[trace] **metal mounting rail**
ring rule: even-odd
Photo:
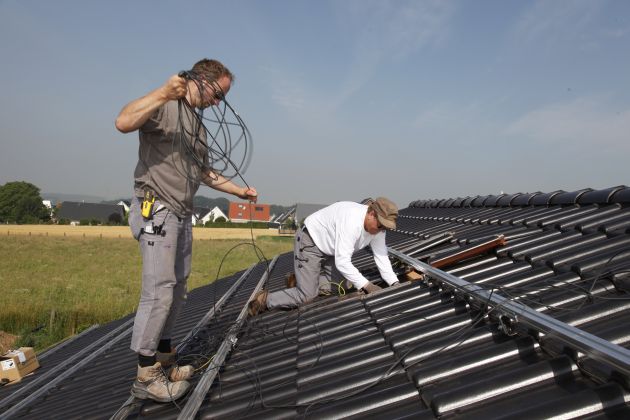
[[[587,355],[610,365],[625,375],[630,377],[630,350],[557,320],[545,314],[540,313],[525,305],[512,301],[501,296],[496,292],[491,293],[477,285],[468,282],[391,248],[388,248],[389,254],[417,270],[452,286],[464,293],[492,306],[502,313],[510,317],[513,322],[521,323],[527,326],[557,339]]]
[[[181,341],[176,347],[176,350],[179,351],[183,343],[187,341],[197,329],[208,324],[217,311],[220,311],[225,303],[240,286],[249,275],[256,265],[255,263],[242,274],[210,309],[197,323]],[[139,406],[139,404],[134,403],[136,397],[130,396],[112,416],[109,420],[119,420],[126,419],[131,412]]]
[[[132,332],[132,327],[128,327],[134,320],[130,319],[108,334],[81,351],[41,377],[36,381],[39,383],[55,374],[54,378],[43,386],[0,415],[0,419],[5,420],[16,414],[21,410],[31,404],[38,398],[46,393],[60,382],[74,373],[91,361],[103,353],[112,346]],[[2,401],[3,405],[9,401],[14,399],[21,394],[27,388],[22,388]],[[69,365],[87,353],[90,353],[86,357],[71,365]],[[62,367],[69,366],[68,368],[59,373]]]
[[[199,409],[219,370],[223,364],[226,358],[237,341],[237,335],[248,314],[248,304],[262,287],[268,278],[279,256],[275,256],[271,262],[250,296],[244,305],[237,319],[228,332],[224,340],[215,354],[210,365],[207,368],[179,415],[177,420],[188,420],[195,417]]]

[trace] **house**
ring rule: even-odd
[[[327,206],[328,205],[317,204],[297,203],[295,206],[270,221],[270,227],[279,228],[287,227],[286,224],[292,221],[291,225],[301,225],[306,218],[313,213]]]
[[[54,216],[53,208],[53,204],[51,200],[42,200],[43,205],[48,209],[48,213],[51,218]]]
[[[194,207],[192,217],[192,225],[194,226],[199,225],[203,226],[203,222],[201,220],[204,216],[210,212],[210,209],[206,207]]]
[[[294,220],[295,208],[294,206],[288,210],[276,216],[276,215],[271,216],[270,220],[268,224],[269,228],[280,228],[289,221]]]
[[[128,214],[130,209],[131,202],[126,200],[121,200],[116,204],[123,207],[124,209],[125,214]]]
[[[43,368],[15,385],[0,387],[0,408],[3,418],[54,418],[251,419],[290,418],[451,419],[630,418],[630,187],[618,186],[600,190],[559,191],[416,200],[400,210],[396,230],[387,232],[387,243],[401,286],[388,288],[384,284],[368,249],[355,253],[352,260],[363,276],[385,288],[369,295],[334,287],[332,296],[320,297],[296,310],[267,312],[248,319],[246,305],[259,289],[282,290],[295,261],[292,251],[192,291],[173,332],[180,362],[198,365],[189,395],[176,403],[137,402],[128,397],[137,361],[129,346],[134,315],[89,330],[37,356]]]
[[[195,209],[195,213],[193,215],[193,225],[198,224],[202,226],[209,222],[215,222],[218,218],[222,218],[226,221],[229,221],[228,217],[224,214],[218,206],[215,206],[212,210],[208,209],[204,209],[204,211],[197,212],[197,209]]]
[[[124,206],[119,205],[77,202],[63,201],[58,211],[56,216],[58,220],[66,219],[72,224],[79,224],[83,219],[88,221],[97,220],[102,224],[120,224],[124,220],[125,214]]]
[[[243,223],[251,221],[260,222],[268,222],[270,219],[270,205],[266,204],[235,202],[229,202],[229,218],[232,223]]]

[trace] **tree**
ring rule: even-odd
[[[120,225],[123,221],[123,217],[118,213],[113,213],[109,215],[108,220],[108,224],[113,225]]]
[[[0,187],[0,222],[5,223],[15,223],[19,224],[26,223],[37,223],[40,221],[48,220],[50,216],[48,210],[43,204],[39,189],[34,185],[27,182],[15,181],[17,182],[9,182]]]

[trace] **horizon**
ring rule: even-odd
[[[560,190],[601,189],[630,183],[626,168],[630,145],[630,92],[622,86],[630,86],[630,2],[620,0],[559,2],[546,0],[528,2],[429,0],[316,2],[279,0],[271,3],[246,0],[231,3],[193,0],[178,5],[175,17],[171,2],[126,2],[88,3],[72,0],[55,2],[6,0],[0,3],[0,33],[7,41],[0,46],[5,65],[0,104],[0,184],[16,180],[28,181],[44,191],[61,191],[81,195],[98,190],[105,198],[132,195],[133,175],[138,156],[138,134],[119,134],[113,123],[122,106],[160,86],[170,77],[204,57],[219,59],[237,76],[227,98],[252,133],[251,160],[243,179],[258,190],[260,201],[274,203],[357,201],[366,197],[386,196],[402,208],[416,200]],[[229,197],[202,186],[199,196]],[[201,17],[207,24],[190,24]]]

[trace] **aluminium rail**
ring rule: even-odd
[[[195,417],[215,378],[227,357],[236,343],[238,334],[242,325],[246,319],[248,314],[248,304],[262,287],[267,280],[279,256],[275,256],[265,271],[249,298],[244,305],[237,319],[228,332],[224,340],[212,359],[211,363],[207,368],[178,417],[178,420],[188,420]]]
[[[479,286],[461,279],[453,275],[440,270],[396,250],[390,247],[388,250],[390,255],[411,266],[417,270],[441,281],[472,297],[488,303],[513,320],[557,339],[591,357],[610,365],[630,378],[630,350],[615,344],[536,311],[528,306],[506,299],[495,292],[491,293]]]
[[[207,325],[214,316],[216,312],[220,312],[226,302],[241,285],[255,267],[258,264],[253,264],[241,275],[221,297],[197,323],[180,342],[176,347],[176,351],[179,352],[183,344],[201,327]],[[146,400],[142,400],[136,401],[135,396],[130,396],[112,416],[109,420],[122,420],[127,418],[131,412]]]
[[[78,371],[78,370],[103,353],[112,346],[132,332],[132,326],[133,318],[131,318],[111,332],[68,359],[63,363],[58,365],[53,369],[33,382],[31,385],[38,384],[56,374],[54,378],[0,415],[0,420],[5,420],[11,417],[30,405],[37,399],[48,392],[60,382]],[[25,390],[29,390],[33,386],[22,388],[2,401],[3,405],[21,395]],[[91,353],[84,358],[70,365],[87,353]],[[60,372],[66,365],[68,368]]]

